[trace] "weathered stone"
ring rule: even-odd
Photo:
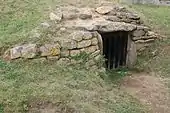
[[[59,60],[60,56],[48,56],[47,59],[50,60],[55,61]]]
[[[71,39],[67,40],[62,40],[61,42],[61,46],[65,49],[73,49],[77,48],[77,42],[74,40],[69,40]]]
[[[92,13],[90,9],[88,8],[82,8],[80,12],[79,17],[81,19],[88,19],[92,18]]]
[[[97,23],[96,27],[97,26],[99,26],[98,29],[98,31],[104,32],[108,32],[121,31],[132,31],[137,28],[136,27],[135,25],[134,25],[122,22],[106,22],[102,23]]]
[[[70,50],[70,56],[76,56],[80,54],[80,50]]]
[[[102,51],[98,50],[96,51],[89,56],[89,58],[93,58],[100,54],[100,52]]]
[[[98,12],[98,13],[103,15],[108,13],[112,11],[113,9],[113,7],[109,6],[102,6],[97,8],[96,7],[96,12]]]
[[[137,14],[131,13],[126,13],[126,17],[130,19],[139,20],[140,18]]]
[[[103,18],[106,18],[104,19],[115,22],[120,22],[122,20],[116,16],[107,16]]]
[[[55,21],[61,21],[62,19],[62,12],[58,10],[58,11],[54,13],[52,11],[49,16],[50,18],[50,20]]]
[[[63,14],[63,18],[67,20],[72,20],[78,18],[78,14],[75,12],[66,12]]]
[[[41,23],[41,27],[45,28],[49,28],[50,26],[50,24],[46,22],[42,22],[44,23]]]
[[[87,47],[91,45],[91,40],[84,40],[80,42],[79,42],[77,46],[77,48],[83,48]]]
[[[132,67],[133,67],[137,60],[137,56],[136,45],[133,41],[129,39],[128,42],[127,55],[127,66],[131,68]]]
[[[148,43],[153,42],[156,40],[154,39],[149,39],[144,41],[146,42],[144,43]]]
[[[76,31],[74,32],[69,36],[72,37],[73,40],[78,41],[78,42],[83,40],[83,33],[84,35],[83,31]]]
[[[86,52],[88,54],[95,52],[97,49],[98,51],[98,46],[91,46],[81,49],[81,52]]]
[[[45,45],[40,47],[41,56],[55,56],[60,55],[60,45],[58,44],[45,44]]]
[[[91,41],[92,45],[97,45],[98,43],[98,39],[96,38],[94,38],[91,40],[92,42]]]
[[[11,60],[14,59],[20,58],[22,56],[21,52],[23,48],[22,46],[19,46],[15,47],[11,49],[10,50],[10,58]]]
[[[21,46],[23,47],[21,51],[22,56],[20,57],[27,58],[34,58],[37,54],[37,45],[35,44],[28,44]]]
[[[142,30],[146,32],[150,30],[151,29],[145,26],[137,26],[137,30]]]
[[[136,43],[145,43],[145,40],[138,40],[136,41],[134,42]]]
[[[70,63],[70,59],[68,58],[60,58],[57,62],[57,64],[62,65],[69,65]]]
[[[83,32],[83,39],[87,40],[92,38],[93,36],[91,32]]]
[[[143,30],[135,30],[133,33],[134,38],[135,37],[139,37],[144,36],[146,32]]]
[[[62,50],[61,53],[61,57],[68,57],[70,54],[69,50]]]
[[[60,31],[66,31],[66,28],[62,27],[61,29],[60,27]]]
[[[147,36],[143,36],[141,37],[135,37],[131,38],[135,41],[140,40],[145,40],[152,39],[154,37]]]

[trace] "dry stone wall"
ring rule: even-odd
[[[147,47],[159,36],[150,30],[149,27],[145,26],[143,22],[137,14],[129,11],[124,7],[116,5],[110,4],[111,5],[106,5],[95,8],[88,8],[90,7],[83,8],[79,8],[71,6],[63,7],[59,7],[55,10],[49,14],[49,22],[42,23],[40,28],[44,29],[50,29],[55,26],[55,28],[47,34],[42,36],[51,41],[47,42],[40,43],[32,42],[34,43],[21,44],[8,49],[4,55],[4,59],[11,60],[20,58],[29,59],[40,59],[40,58],[52,60],[57,60],[58,63],[65,62],[74,62],[73,57],[81,55],[81,53],[85,53],[89,55],[89,60],[87,61],[87,65],[94,65],[97,60],[101,56],[103,49],[102,39],[99,33],[104,32],[108,32],[125,31],[129,33],[130,39],[133,42],[130,47],[128,51],[135,50],[134,52],[143,51]],[[35,32],[32,36],[34,36],[40,40],[44,40],[39,33]],[[137,59],[130,56],[128,56],[129,59]],[[136,57],[134,54],[131,56]]]

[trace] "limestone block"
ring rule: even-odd
[[[134,38],[135,37],[139,37],[144,36],[146,32],[144,30],[140,29],[139,30],[135,30],[133,33]]]
[[[135,41],[134,43],[133,41],[129,39],[128,42],[127,56],[127,66],[131,68],[131,66],[132,68],[135,63],[136,63],[137,59],[137,53]]]
[[[65,49],[69,49],[69,50],[77,48],[77,42],[76,41],[71,39],[72,40],[69,39],[67,40],[63,40],[59,43],[61,43],[61,47]]]
[[[69,50],[62,50],[61,53],[61,57],[68,57],[70,54]]]
[[[144,30],[146,32],[150,30],[150,28],[145,26],[137,26],[137,30]]]
[[[76,56],[80,54],[80,50],[70,50],[70,56]]]
[[[69,36],[72,37],[73,40],[78,41],[78,42],[83,40],[83,35],[84,35],[83,31],[76,31],[74,32]]]
[[[92,45],[97,45],[98,43],[98,39],[96,38],[94,38],[91,40],[92,42],[91,41]]]
[[[81,52],[86,52],[88,54],[92,53],[98,50],[99,49],[98,46],[89,46],[89,47],[81,49]]]
[[[47,59],[50,60],[55,61],[59,60],[60,56],[48,56]]]
[[[113,9],[113,7],[109,6],[102,6],[97,8],[96,7],[96,12],[98,12],[98,13],[103,15],[108,13],[112,11]]]
[[[104,19],[115,22],[120,22],[122,20],[116,16],[107,16],[103,18],[106,18]]]
[[[87,8],[82,8],[80,11],[79,18],[85,20],[83,19],[88,19],[92,18],[92,14],[91,9]]]
[[[80,42],[79,42],[77,46],[77,48],[83,48],[87,47],[91,45],[91,40],[84,40]]]
[[[62,65],[69,65],[70,63],[70,59],[68,58],[60,58],[57,62],[57,64]]]
[[[37,54],[37,45],[35,44],[26,44],[21,47],[23,47],[21,51],[22,56],[20,57],[27,58],[34,58]]]
[[[65,11],[63,15],[63,19],[68,20],[72,20],[78,18],[78,14],[76,12],[72,12],[68,11],[68,12]]]
[[[10,58],[11,60],[14,59],[20,58],[22,56],[21,52],[23,48],[22,46],[19,46],[15,47],[11,49],[10,50]]]
[[[89,58],[93,58],[100,54],[101,51],[100,50],[96,50],[96,51],[92,53],[89,57]]]
[[[40,47],[41,56],[55,56],[60,55],[60,46],[57,42],[57,44],[45,44],[45,45]]]
[[[83,39],[87,40],[92,38],[93,36],[91,32],[83,32]]]

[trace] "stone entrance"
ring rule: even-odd
[[[157,35],[153,32],[147,27],[136,13],[129,11],[124,7],[110,3],[107,5],[103,5],[95,8],[89,7],[84,7],[80,8],[72,6],[65,6],[57,7],[54,11],[49,14],[49,19],[45,22],[40,24],[35,30],[31,31],[27,41],[12,46],[11,48],[7,49],[3,56],[3,58],[7,60],[24,59],[34,59],[53,60],[60,64],[74,64],[82,62],[89,67],[94,67],[99,64],[103,54],[106,59],[106,65],[108,69],[116,68],[124,66],[128,67],[132,67],[135,63],[138,55],[140,55],[140,52],[144,50],[156,39],[157,39],[159,35]],[[81,58],[82,54],[87,54],[88,58],[84,60]],[[74,59],[79,58],[80,60]]]
[[[106,60],[106,66],[109,70],[110,69],[126,66],[127,49],[128,37],[128,32],[119,31],[117,32],[101,33],[102,38],[103,42],[103,54]]]

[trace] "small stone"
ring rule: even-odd
[[[60,31],[66,31],[66,28],[62,27],[61,29],[60,27]]]
[[[145,40],[138,40],[136,41],[134,42],[136,43],[145,43]]]
[[[98,50],[96,51],[89,56],[89,58],[93,58],[100,54],[100,52],[102,51]]]
[[[59,60],[60,56],[48,56],[47,59],[50,60],[54,61]]]
[[[154,39],[149,39],[144,41],[146,42],[144,43],[148,43],[153,42],[156,40]]]
[[[140,30],[144,30],[146,32],[150,30],[150,28],[145,26],[137,26],[137,29]]]
[[[78,41],[78,42],[83,40],[83,34],[85,34],[81,31],[78,31],[74,32],[69,36],[72,37],[73,40]]]
[[[111,21],[116,22],[120,22],[122,20],[120,19],[116,16],[106,16],[105,19]]]
[[[93,36],[91,32],[84,32],[83,35],[83,39],[87,40],[92,38]]]
[[[62,48],[71,50],[72,49],[78,48],[77,47],[77,42],[74,40],[62,40],[61,43]]]
[[[136,30],[133,32],[133,36],[136,37],[140,37],[145,35],[147,33],[143,30]]]
[[[75,12],[66,12],[63,14],[63,18],[66,20],[72,20],[78,18],[78,14]]]
[[[91,47],[84,48],[84,52],[86,52],[88,54],[95,52],[97,49],[98,51],[98,46],[89,46]]]
[[[70,59],[68,58],[60,58],[57,62],[57,64],[62,65],[69,65],[70,63]]]
[[[91,45],[91,40],[84,40],[80,42],[79,42],[77,46],[77,48],[83,48],[87,47]]]
[[[98,39],[97,38],[93,38],[92,41],[92,45],[97,45],[98,43]]]
[[[97,8],[96,7],[96,12],[98,12],[98,13],[103,15],[108,13],[112,11],[113,9],[113,7],[109,6],[102,6]]]
[[[21,51],[22,56],[20,57],[26,58],[30,59],[28,58],[34,58],[37,54],[37,45],[35,44],[27,44],[22,46],[23,47]]]
[[[59,11],[55,13],[51,12],[49,16],[50,18],[50,20],[55,21],[61,21],[62,19],[62,12]]]
[[[60,45],[58,44],[45,44],[45,45],[40,47],[41,56],[55,56],[60,55]]]
[[[61,53],[61,57],[68,57],[70,54],[69,50],[62,50]]]
[[[22,46],[19,46],[15,47],[11,49],[10,50],[10,58],[11,60],[14,59],[20,58],[22,56],[21,52],[23,48]]]
[[[50,27],[49,23],[45,22],[41,23],[41,26],[44,28],[49,28]]]
[[[76,56],[80,54],[80,50],[71,50],[70,52],[70,56]]]
[[[81,11],[80,15],[79,13],[79,18],[85,20],[83,19],[88,19],[92,18],[92,13],[90,9],[86,8],[82,8]]]

